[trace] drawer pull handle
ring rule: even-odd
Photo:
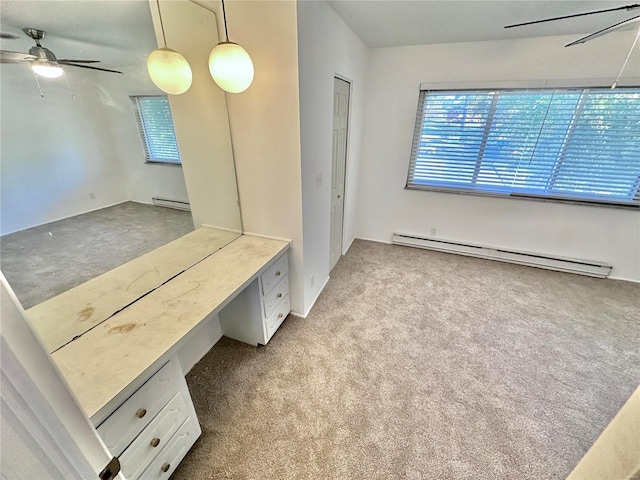
[[[170,466],[170,464],[166,463],[162,465],[161,469],[163,472],[167,472],[169,470]]]
[[[278,318],[282,318],[283,316],[283,315],[281,312],[278,316]]]
[[[136,411],[136,415],[138,418],[142,418],[146,415],[147,411],[146,409],[142,408],[141,408]]]
[[[277,296],[277,298],[281,298],[282,297],[282,293],[278,293]]]
[[[281,274],[281,272],[280,271],[276,271],[275,275],[278,276],[282,275]]]
[[[160,439],[156,437],[151,440],[150,445],[154,448],[158,446],[160,442]]]

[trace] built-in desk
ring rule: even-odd
[[[239,233],[207,227],[202,227],[186,235],[54,297],[27,310],[27,315],[50,353],[56,350],[146,294],[231,242],[239,237]]]
[[[184,378],[176,356],[177,350],[197,332],[198,327],[229,308],[223,317],[231,335],[252,343],[266,343],[289,312],[287,251],[289,242],[244,235],[207,257],[54,352],[52,356],[84,409],[113,453],[125,460],[133,478],[164,478],[170,475],[200,433]],[[167,444],[156,432],[166,432]],[[146,458],[142,464],[136,458]]]
[[[243,235],[222,249],[208,257],[62,348],[53,353],[53,357],[89,417],[94,417],[117,395],[124,390],[140,376],[154,369],[175,352],[177,348],[199,324],[217,313],[254,280],[275,260],[288,249],[288,242]]]

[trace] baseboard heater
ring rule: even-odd
[[[188,211],[191,211],[190,204],[189,202],[180,201],[157,197],[152,198],[153,205],[171,208]]]
[[[464,243],[400,233],[394,233],[392,237],[392,243],[395,244],[477,257],[559,271],[585,275],[600,278],[606,278],[610,273],[613,266],[597,261],[548,256],[536,253],[508,250],[487,246]]]

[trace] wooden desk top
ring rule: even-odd
[[[218,312],[265,269],[275,259],[289,248],[289,242],[244,235],[222,249],[211,255],[70,343],[53,353],[53,358],[62,372],[88,416],[92,417],[102,409],[117,395],[144,373],[149,373],[172,354],[194,328]]]
[[[207,227],[203,227],[152,251],[27,310],[27,316],[43,341],[47,350],[52,352],[111,316],[134,301],[156,288],[169,279],[182,272],[239,237],[240,234]]]

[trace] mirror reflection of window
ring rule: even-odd
[[[147,163],[154,163],[180,165],[181,159],[176,137],[170,106],[166,94],[157,96],[131,96],[137,121],[141,140],[144,150]]]

